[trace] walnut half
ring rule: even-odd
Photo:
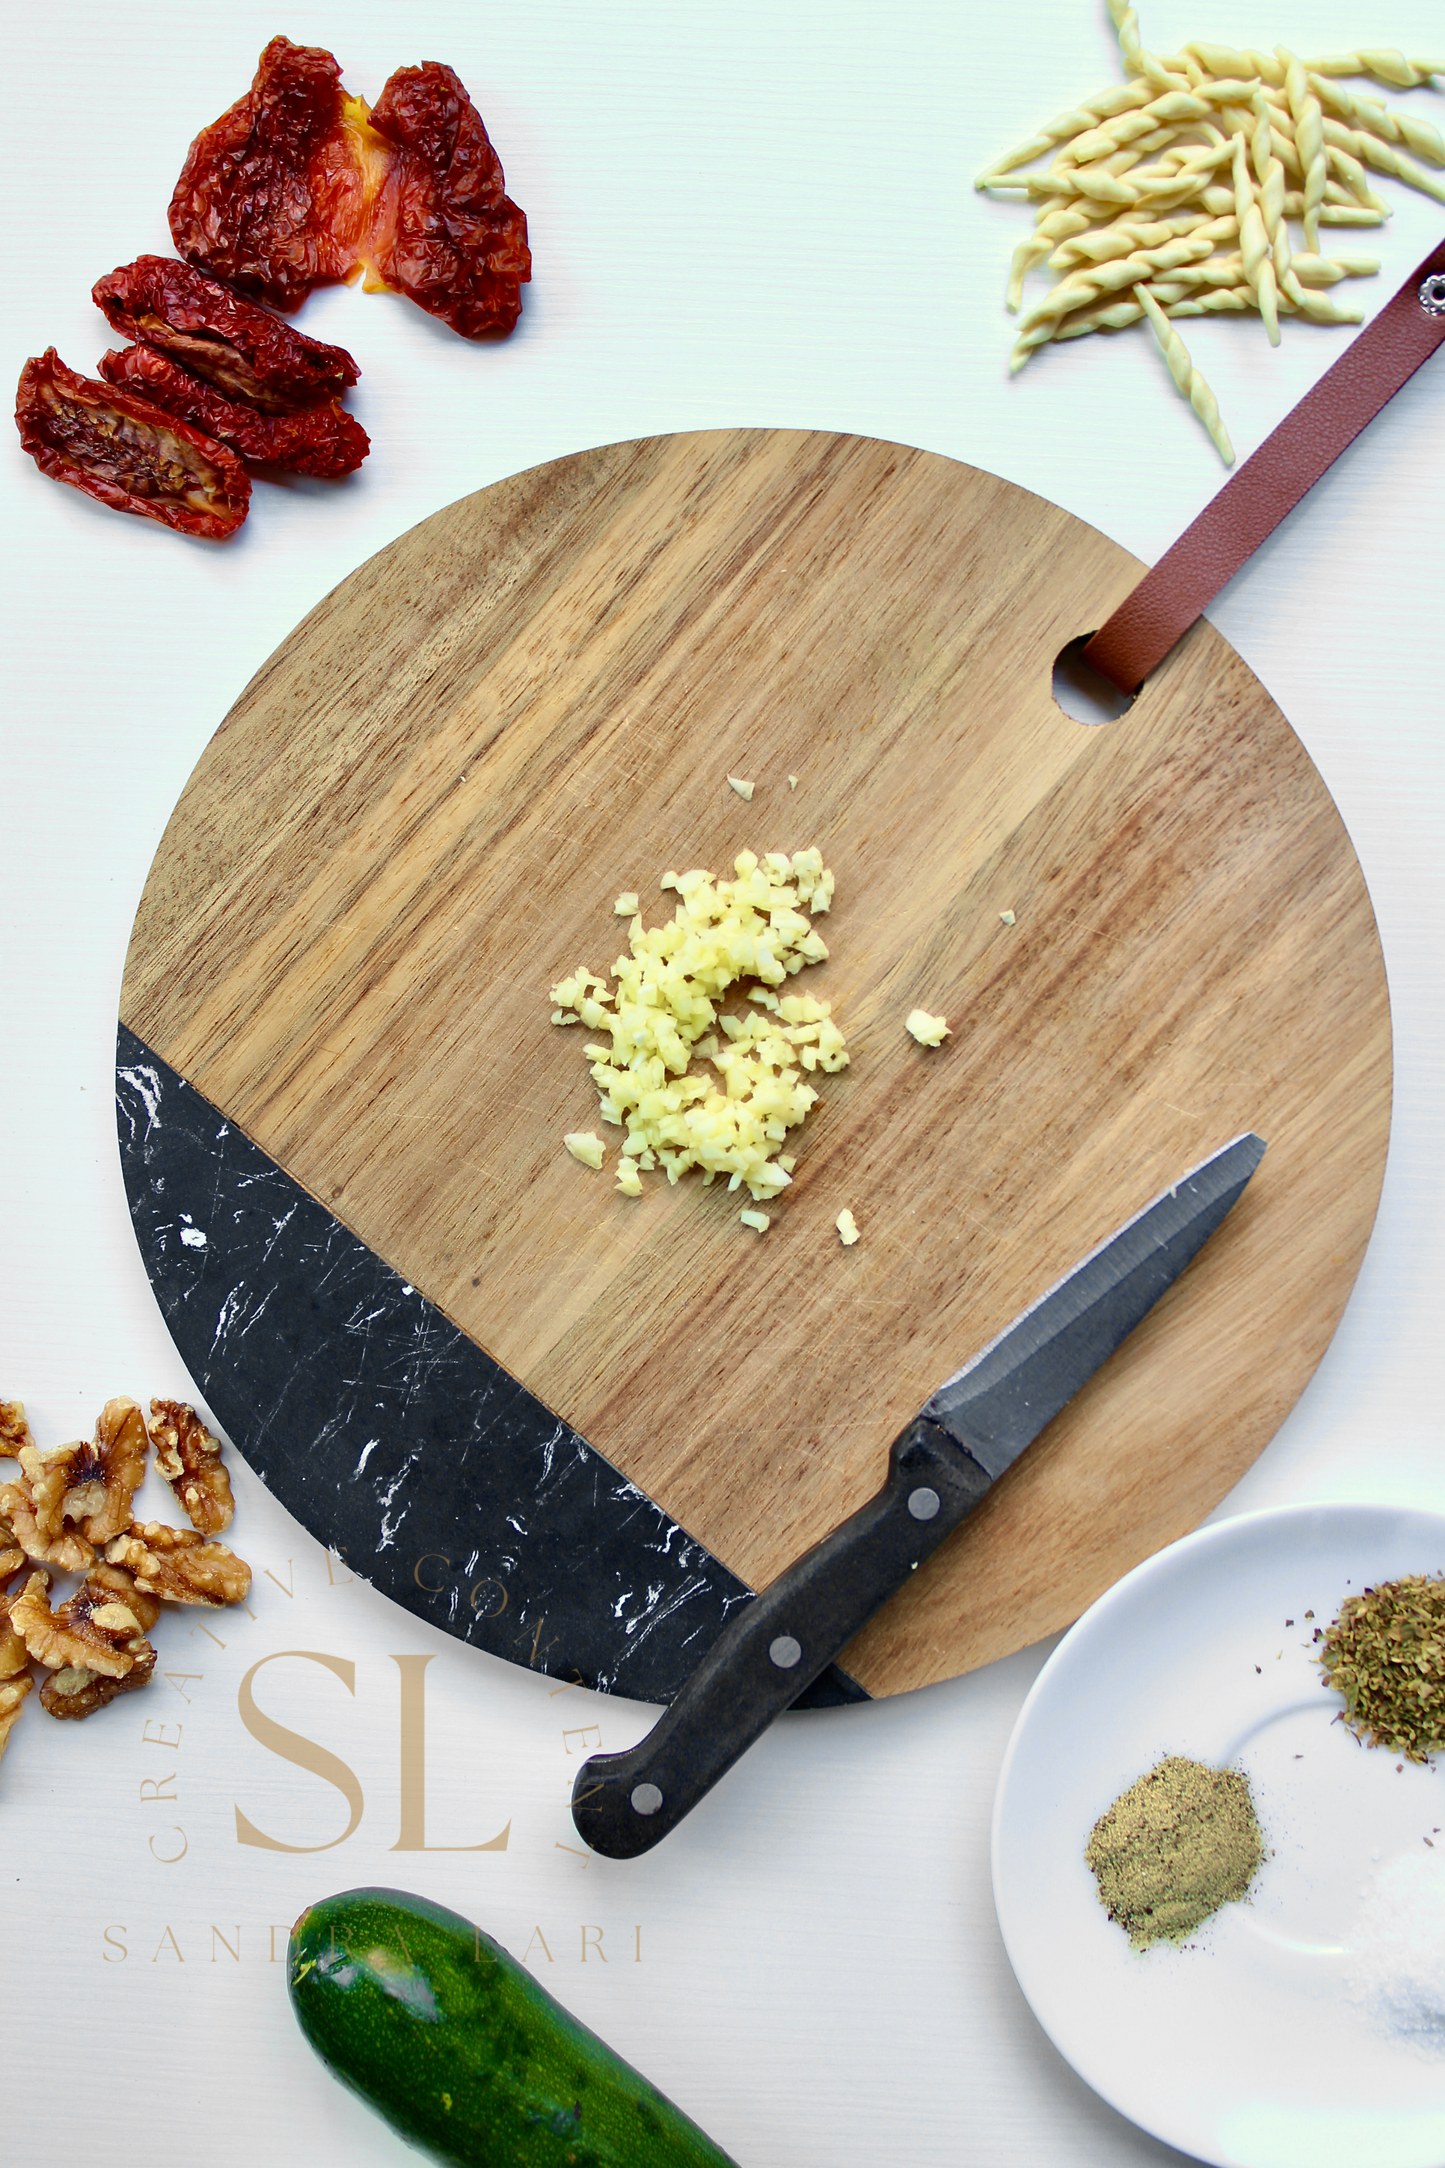
[[[47,1540],[40,1531],[35,1505],[28,1482],[0,1484],[0,1513],[25,1555],[34,1562],[58,1567],[68,1571],[84,1572],[95,1560],[95,1548],[77,1531],[64,1529],[52,1540]]]
[[[22,1636],[12,1623],[9,1614],[14,1597],[0,1598],[0,1681],[11,1679],[24,1672],[28,1661],[28,1652]]]
[[[33,1511],[37,1541],[47,1547],[54,1545],[64,1534],[64,1503],[73,1457],[86,1449],[81,1445],[41,1448],[31,1444],[20,1447],[18,1455],[22,1472],[22,1487],[26,1490]]]
[[[40,1705],[53,1717],[75,1720],[90,1715],[121,1694],[135,1691],[150,1683],[158,1653],[142,1631],[159,1613],[159,1604],[139,1593],[123,1570],[99,1565],[81,1588],[54,1614],[41,1658],[51,1669],[40,1689]],[[39,1613],[48,1609],[43,1590],[30,1613],[38,1640],[46,1625]]]
[[[22,1446],[32,1446],[34,1441],[27,1422],[23,1402],[17,1401],[0,1401],[0,1458],[17,1458]]]
[[[148,1439],[144,1419],[136,1401],[120,1395],[107,1401],[96,1423],[94,1443],[61,1449],[67,1454],[66,1487],[60,1507],[66,1519],[78,1523],[87,1540],[98,1547],[120,1533],[129,1524],[133,1495],[144,1479]]]
[[[10,1605],[10,1624],[22,1637],[30,1657],[55,1672],[78,1667],[116,1679],[126,1678],[148,1654],[147,1677],[156,1655],[141,1631],[139,1619],[115,1590],[89,1581],[54,1614],[50,1611],[45,1573],[35,1572]]]
[[[14,1597],[0,1598],[0,1759],[2,1759],[22,1702],[32,1689],[34,1682],[27,1669],[28,1653],[23,1639],[10,1620],[9,1613]]]
[[[193,1525],[207,1537],[221,1534],[233,1518],[234,1502],[228,1475],[221,1461],[221,1445],[189,1404],[152,1398],[150,1432],[156,1447],[158,1468]]]
[[[26,1564],[26,1553],[16,1538],[15,1532],[7,1517],[0,1510],[0,1583],[5,1582]]]
[[[87,1573],[86,1586],[93,1591],[104,1590],[110,1592],[110,1600],[124,1604],[136,1617],[140,1630],[148,1633],[160,1617],[162,1606],[157,1597],[138,1589],[133,1576],[123,1567],[97,1562]]]
[[[249,1593],[252,1572],[247,1564],[223,1545],[205,1540],[199,1533],[150,1522],[132,1523],[128,1531],[110,1543],[105,1552],[106,1563],[126,1567],[134,1576],[138,1590],[167,1602],[218,1607],[241,1600]]]
[[[0,1683],[0,1759],[3,1759],[11,1731],[18,1718],[21,1704],[34,1687],[33,1677],[27,1672]]]
[[[100,1674],[81,1666],[67,1667],[48,1676],[40,1686],[40,1705],[51,1715],[60,1719],[82,1719],[120,1696],[148,1685],[155,1667],[158,1654],[152,1644],[141,1642],[142,1651],[131,1671],[121,1678]]]

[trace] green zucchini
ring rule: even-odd
[[[306,1910],[291,1929],[287,1984],[300,2029],[328,2067],[411,2144],[452,2168],[679,2168],[737,2168],[694,2123],[564,2008],[498,1944],[462,1917],[419,1897],[388,1889],[358,1889],[327,1898]]]

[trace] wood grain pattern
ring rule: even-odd
[[[898,1691],[983,1663],[1066,1623],[1127,1567],[1196,1523],[1260,1451],[1311,1375],[1346,1301],[1376,1209],[1388,1131],[1391,1050],[1383,965],[1362,875],[1326,789],[1274,703],[1220,636],[1198,624],[1116,724],[1080,727],[1054,705],[1049,667],[1064,642],[1099,625],[1139,576],[1136,560],[1060,510],[976,469],[874,440],[762,430],[646,440],[563,459],[449,507],[361,568],[295,631],[226,718],[177,805],[138,911],[123,987],[122,1018],[354,1230],[748,1581],[759,1586],[877,1486],[888,1441],[946,1374],[1163,1184],[1246,1126],[1271,1147],[1240,1208],[1152,1317],[842,1660],[873,1693]],[[635,1203],[564,1155],[562,1131],[596,1125],[579,1033],[549,1026],[546,988],[579,962],[604,971],[626,942],[611,899],[635,887],[651,922],[664,869],[817,843],[838,877],[827,962],[799,982],[831,999],[853,1054],[801,1131],[797,1175],[761,1241],[738,1224],[739,1196],[653,1178]],[[948,1014],[953,1038],[926,1054],[902,1030],[915,1004]],[[864,1238],[845,1252],[832,1223],[846,1203]],[[729,772],[755,779],[751,806],[726,788]]]

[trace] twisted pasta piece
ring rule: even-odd
[[[1299,150],[1291,116],[1272,110],[1270,117],[1270,140],[1271,154],[1280,161],[1285,173],[1297,184],[1303,188],[1306,178],[1306,170]]]
[[[1445,60],[1411,62],[1396,50],[1374,49],[1310,59],[1304,63],[1308,73],[1329,77],[1368,75],[1387,86],[1405,89],[1432,86],[1436,77],[1445,77]]]
[[[1175,124],[1156,126],[1118,151],[1109,154],[1110,170],[1119,175],[1138,165],[1139,160],[1151,156],[1156,152],[1166,152],[1177,159],[1179,152],[1170,150],[1179,131]],[[1060,152],[1053,163],[1055,170],[1067,173],[1075,167],[1075,146],[1069,146]],[[1100,159],[1078,162],[1098,164]]]
[[[1021,305],[1024,280],[1029,270],[1049,257],[1054,245],[1091,230],[1095,223],[1092,204],[1086,209],[1068,205],[1053,209],[1041,209],[1036,216],[1035,236],[1017,246],[1012,260],[1006,294],[1006,304],[1010,312],[1016,312]]]
[[[1296,148],[1303,175],[1303,195],[1302,216],[1308,250],[1317,251],[1320,208],[1325,196],[1327,171],[1320,104],[1311,87],[1311,79],[1302,62],[1283,48],[1278,48],[1279,56],[1285,64],[1285,87],[1294,124]]]
[[[1277,289],[1272,254],[1262,215],[1251,185],[1244,136],[1234,137],[1234,177],[1240,246],[1245,276],[1253,290],[1272,345],[1279,344]]]
[[[1220,416],[1216,399],[1202,375],[1194,366],[1185,344],[1148,288],[1141,285],[1134,291],[1151,323],[1175,384],[1203,423],[1225,464],[1232,466],[1235,454]]]
[[[1163,296],[1163,289],[1154,290],[1169,317],[1200,316],[1224,312],[1246,312],[1254,307],[1253,289],[1246,283],[1238,286],[1218,288],[1197,294],[1184,296],[1176,302],[1168,302]]]
[[[1312,289],[1296,281],[1292,292],[1280,297],[1281,312],[1305,316],[1316,322],[1331,324],[1357,324],[1363,321],[1363,303],[1338,301],[1330,294]]]
[[[1208,73],[1218,78],[1242,80],[1257,78],[1273,87],[1280,87],[1283,82],[1283,69],[1275,56],[1248,49],[1241,50],[1199,41],[1192,41],[1186,50],[1202,64]]]
[[[1137,13],[1128,0],[1107,0],[1108,13],[1117,35],[1122,59],[1129,70],[1145,77],[1160,88],[1187,92],[1190,87],[1187,75],[1171,72],[1167,65],[1143,48],[1139,38]]]
[[[1000,177],[1046,153],[1057,145],[1117,114],[1147,103],[1154,97],[1153,85],[1141,80],[1111,87],[1072,111],[1059,115],[1034,137],[1010,151],[977,176],[974,185],[980,191],[989,187]]]
[[[1262,93],[1256,95],[1254,106],[1256,124],[1251,141],[1251,153],[1258,190],[1258,207],[1270,253],[1270,261],[1260,268],[1261,311],[1273,343],[1278,343],[1277,296],[1279,283],[1287,273],[1290,259],[1288,232],[1281,213],[1286,192],[1284,164],[1274,155],[1269,108]]]
[[[1117,262],[1069,274],[1024,317],[1010,360],[1010,373],[1016,373],[1036,347],[1049,341],[1062,317],[1101,298],[1104,294],[1133,286],[1154,275],[1206,257],[1213,250],[1213,238],[1206,232],[1173,241],[1162,248],[1137,252]]]
[[[1062,242],[1048,258],[1050,268],[1068,270],[1085,263],[1099,263],[1129,254],[1139,249],[1162,246],[1169,241],[1197,231],[1209,221],[1205,213],[1194,213],[1170,219],[1147,221],[1126,218],[1104,227],[1097,227]]]
[[[1180,295],[1199,289],[1243,286],[1252,293],[1244,274],[1242,258],[1238,251],[1193,265],[1180,267],[1146,282],[1159,299],[1162,284],[1166,283]]]
[[[1331,200],[1327,183],[1326,201],[1319,210],[1318,223],[1327,226],[1377,226],[1384,223],[1385,217],[1383,210],[1360,205],[1352,199],[1342,200]]]
[[[1363,207],[1382,211],[1386,208],[1370,188],[1363,167],[1350,153],[1337,146],[1327,144],[1326,155],[1329,170],[1339,178],[1347,193],[1347,199]]]
[[[1324,141],[1330,150],[1350,156],[1382,173],[1397,179],[1440,202],[1445,203],[1445,185],[1411,159],[1365,131],[1348,129],[1335,120],[1327,118],[1323,122]]]
[[[1254,310],[1254,290],[1247,284],[1214,288],[1195,293],[1185,291],[1174,279],[1148,282],[1147,289],[1169,317],[1238,313]],[[1097,304],[1065,319],[1054,336],[1060,343],[1098,331],[1121,329],[1139,322],[1146,313],[1141,302],[1133,298]]]
[[[1056,331],[1055,338],[1060,342],[1101,331],[1124,328],[1140,320],[1143,314],[1142,306],[1136,300],[1116,300],[1077,312],[1063,322]]]
[[[1372,275],[1378,273],[1380,266],[1379,258],[1344,256],[1327,258],[1302,252],[1291,257],[1291,272],[1300,284],[1313,288],[1330,286],[1347,277]]]
[[[1119,152],[1110,158],[1079,169],[1054,169],[1062,186],[1094,202],[1122,206],[1137,201],[1137,187],[1134,181],[1121,178],[1138,160],[1130,152]]]
[[[1088,186],[1081,185],[1081,178],[1076,172],[1051,169],[1041,172],[1034,172],[1016,179],[1005,177],[990,184],[994,190],[1020,194],[1029,199],[1049,198],[1058,199],[1081,195],[1096,202],[1132,204],[1136,192],[1132,187],[1119,183],[1112,173],[1095,171]]]
[[[1226,140],[1217,145],[1199,146],[1179,159],[1178,163],[1167,169],[1162,159],[1155,170],[1144,169],[1131,177],[1135,204],[1157,212],[1176,202],[1186,201],[1197,194],[1200,181],[1204,175],[1230,163],[1231,144]]]
[[[1081,164],[1123,148],[1165,124],[1172,126],[1188,121],[1208,118],[1211,108],[1205,100],[1191,93],[1172,91],[1153,99],[1137,111],[1124,114],[1080,136],[1067,146],[1069,157]]]
[[[1378,100],[1354,96],[1316,74],[1306,79],[1321,105],[1327,105],[1339,120],[1373,134],[1390,143],[1401,144],[1437,165],[1445,165],[1445,142],[1430,124],[1411,114],[1393,112]]]

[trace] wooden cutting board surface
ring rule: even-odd
[[[729,430],[610,446],[535,469],[452,505],[373,558],[327,598],[270,660],[221,726],[189,782],[159,849],[133,929],[121,1019],[300,1183],[752,1586],[762,1585],[881,1482],[887,1444],[942,1379],[1155,1191],[1245,1127],[1270,1151],[1241,1204],[1195,1267],[841,1662],[874,1694],[940,1679],[1039,1639],[1145,1555],[1197,1524],[1275,1432],[1318,1364],[1361,1262],[1382,1181],[1389,1118],[1390,1037],[1383,963],[1363,878],[1330,796],[1278,708],[1223,638],[1201,622],[1164,662],[1127,715],[1088,728],[1062,714],[1051,696],[1051,661],[1068,640],[1097,626],[1137,580],[1141,568],[1089,527],[1008,483],[937,456],[872,440],[799,432]],[[830,999],[853,1054],[795,1138],[799,1164],[765,1237],[740,1225],[743,1197],[656,1175],[632,1202],[614,1191],[615,1132],[599,1124],[581,1042],[549,1022],[548,987],[580,962],[603,973],[627,944],[613,898],[635,888],[650,924],[676,901],[657,887],[667,868],[728,870],[737,851],[819,846],[837,878],[829,958],[798,987]],[[912,1043],[903,1018],[918,1004],[948,1016],[953,1034],[936,1053]],[[602,1128],[608,1169],[593,1174],[563,1150],[563,1133]],[[833,1221],[848,1206],[863,1231],[844,1250]]]

